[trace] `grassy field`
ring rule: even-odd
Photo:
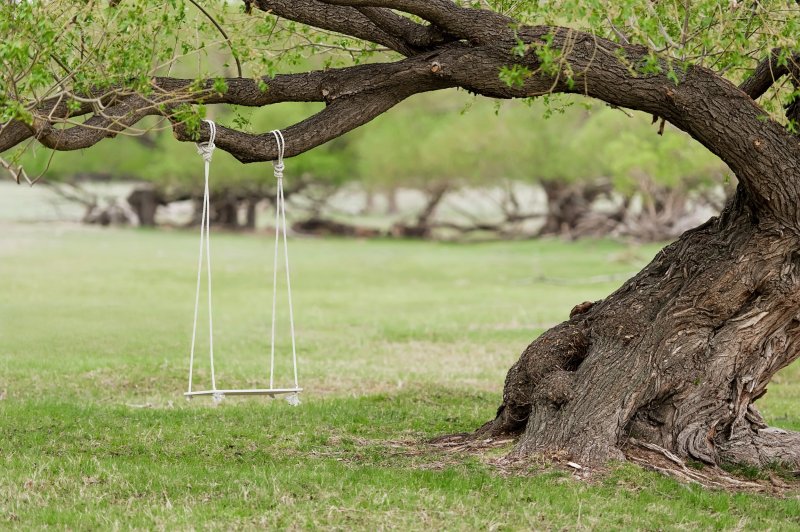
[[[0,233],[0,528],[129,529],[455,529],[800,529],[800,498],[707,491],[621,464],[583,482],[562,471],[537,468],[510,474],[492,463],[508,449],[497,449],[482,455],[443,451],[424,442],[434,436],[473,429],[490,418],[499,402],[504,373],[525,346],[546,327],[564,319],[575,303],[604,297],[657,251],[655,246],[636,248],[608,242],[561,243],[552,241],[461,245],[389,241],[299,240],[291,242],[303,405],[296,408],[264,398],[227,399],[216,409],[206,400],[184,401],[198,243],[195,233],[89,229],[67,226],[5,224]],[[220,386],[264,386],[268,364],[271,244],[267,235],[212,235],[215,265],[215,348]],[[768,419],[776,425],[800,430],[800,367],[784,370],[761,403]],[[290,384],[286,319],[282,320],[280,384]],[[203,356],[197,371],[198,384],[208,383],[208,364]]]

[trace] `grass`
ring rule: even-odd
[[[492,457],[445,452],[425,445],[424,440],[441,434],[471,430],[490,418],[499,401],[504,373],[525,346],[546,327],[564,319],[575,303],[604,297],[656,252],[656,247],[633,248],[605,241],[568,244],[550,241],[461,245],[387,241],[295,240],[291,244],[303,403],[299,408],[261,398],[227,399],[216,409],[206,400],[184,401],[197,249],[196,235],[190,233],[84,229],[66,226],[5,224],[0,237],[0,528],[116,529],[262,528],[293,529],[538,529],[547,528],[646,529],[800,528],[800,499],[707,491],[621,464],[594,482],[579,481],[563,472],[533,468],[529,473],[508,475],[492,464]],[[263,386],[268,362],[270,241],[266,236],[213,235],[215,348],[220,386]],[[800,369],[795,365],[781,373],[762,402],[767,419],[779,426],[800,430]],[[281,384],[290,384],[285,319],[279,344]],[[202,356],[196,377],[208,380],[208,365]]]

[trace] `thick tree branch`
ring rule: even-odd
[[[395,105],[408,96],[399,94],[389,97],[382,94],[369,93],[352,96],[330,104],[322,111],[303,121],[283,130],[286,139],[285,156],[291,157],[312,149],[366,123]],[[274,137],[270,134],[251,134],[217,125],[216,138],[215,142],[216,146],[230,153],[242,163],[274,160],[278,157]],[[184,124],[176,124],[174,130],[176,138],[183,141],[193,140]],[[208,139],[207,125],[203,124],[200,133],[201,139]]]
[[[290,157],[300,154],[337,137],[370,121],[413,94],[446,88],[454,85],[448,80],[435,76],[423,59],[410,59],[403,62],[379,65],[366,65],[359,69],[373,73],[379,67],[382,72],[372,77],[372,83],[365,89],[363,85],[360,90],[350,90],[347,83],[340,86],[332,85],[324,90],[328,104],[325,109],[305,120],[283,130],[286,141],[285,156]],[[277,149],[272,134],[249,134],[217,125],[216,146],[229,152],[242,162],[253,162],[277,159]],[[184,125],[176,124],[175,135],[180,141],[192,140]],[[201,127],[200,140],[207,141],[209,132],[205,124]],[[460,50],[451,50],[452,55],[457,55]]]
[[[66,102],[69,97],[55,98],[47,101],[35,111],[33,126],[14,119],[0,129],[0,153],[34,136],[48,148],[64,151],[86,148],[123,130],[125,126],[131,126],[147,115],[169,115],[165,107],[185,103],[228,104],[256,107],[285,102],[331,102],[339,97],[364,91],[411,67],[402,63],[356,65],[346,68],[295,74],[287,74],[263,79],[268,90],[262,91],[257,80],[238,78],[226,79],[227,91],[221,94],[214,91],[215,80],[205,80],[196,91],[191,89],[196,86],[195,80],[174,78],[154,78],[152,82],[153,92],[148,98],[132,95],[122,88],[119,94],[110,92],[97,100],[110,106],[84,123],[61,129],[53,126],[69,117],[80,117],[93,111],[91,104],[83,104],[77,111],[68,114]],[[418,72],[426,70],[424,58],[412,62]],[[125,103],[112,104],[123,98]]]
[[[791,73],[791,66],[793,65],[796,72],[798,68],[797,65],[800,65],[800,55],[796,54],[790,57],[787,64],[780,64],[779,61],[781,50],[777,48],[771,51],[770,55],[759,63],[754,71],[739,87],[743,91],[755,100],[764,94],[777,80],[786,75]]]
[[[411,20],[388,9],[371,7],[359,7],[358,10],[367,17],[377,26],[388,33],[403,40],[411,46],[421,51],[426,50],[438,45],[453,41],[455,37],[448,35],[435,26],[418,24]]]
[[[0,127],[0,153],[21,143],[32,136],[32,133],[29,127],[24,123],[17,120],[11,120],[11,121]]]
[[[261,10],[297,22],[318,28],[332,31],[385,46],[406,56],[414,55],[418,51],[403,39],[387,32],[378,26],[366,16],[353,7],[332,5],[316,0],[255,0],[250,4]]]
[[[538,57],[532,52],[518,60],[503,46],[472,47],[470,52],[461,55],[451,63],[442,63],[439,74],[457,85],[487,96],[499,98],[519,98],[559,92],[583,94],[614,105],[661,116],[688,133],[727,163],[745,187],[754,205],[764,212],[777,214],[785,226],[800,229],[800,211],[796,199],[800,194],[800,155],[796,140],[781,124],[766,118],[766,112],[738,88],[712,71],[701,67],[690,67],[679,75],[678,85],[667,77],[668,67],[663,64],[662,73],[650,75],[633,74],[630,67],[645,61],[648,50],[643,47],[625,46],[588,34],[568,29],[541,26],[519,28],[518,35],[526,43],[541,43],[546,36],[553,35],[552,48],[562,51],[561,66],[553,75],[541,72]],[[499,67],[519,63],[534,73],[520,86],[509,86],[497,76]]]
[[[429,22],[458,37],[479,43],[490,43],[513,36],[511,28],[515,25],[514,20],[492,11],[461,7],[449,0],[320,0],[327,4],[358,7],[376,7],[394,9],[415,15]]]
[[[113,105],[119,96],[113,92],[106,92],[102,94],[86,94],[81,96],[84,101],[78,103],[77,109],[69,110],[67,103],[71,98],[64,94],[46,100],[31,110],[34,116],[50,121],[62,120],[68,117],[78,117],[91,113],[96,107]],[[27,124],[19,120],[10,120],[0,126],[0,153],[13,147],[33,136],[33,129]]]
[[[103,139],[114,135],[130,127],[143,118],[151,114],[158,114],[157,104],[149,102],[138,96],[131,96],[116,105],[106,109],[103,113],[94,115],[80,125],[64,129],[55,128],[47,121],[35,118],[33,123],[30,127],[31,132],[41,144],[53,150],[68,151],[88,148]]]

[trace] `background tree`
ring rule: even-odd
[[[264,106],[285,101],[324,101],[323,110],[285,129],[287,155],[294,156],[333,139],[375,118],[412,94],[457,87],[493,98],[526,98],[555,93],[576,93],[656,116],[682,129],[725,162],[738,179],[738,189],[720,216],[687,233],[662,251],[646,268],[603,301],[578,306],[567,321],[536,338],[509,371],[498,416],[478,431],[479,438],[518,434],[517,454],[559,452],[589,463],[622,456],[635,442],[705,462],[800,463],[800,435],[767,428],[754,404],[777,371],[798,358],[800,295],[800,209],[796,202],[800,168],[797,149],[795,51],[799,8],[793,3],[650,2],[629,0],[611,5],[599,1],[511,2],[452,2],[448,0],[246,0],[244,14],[228,16],[221,7],[215,25],[188,18],[185,4],[128,0],[110,8],[96,2],[4,4],[0,29],[3,33],[0,152],[32,139],[53,150],[80,150],[132,127],[147,115],[164,117],[180,141],[207,140],[208,129],[200,123],[206,104]],[[236,36],[219,39],[250,72],[247,77],[221,78],[199,67],[199,80],[170,77],[170,66],[179,56],[202,47],[217,25],[236,28]],[[274,60],[269,47],[279,42],[286,51],[335,49],[352,57],[387,53],[378,60],[307,72],[295,72]],[[267,134],[220,126],[216,144],[243,162],[271,160],[277,153]],[[176,29],[194,23],[199,37],[191,42]],[[175,37],[175,47],[162,47],[152,33]]]
[[[707,150],[693,142],[691,138],[668,126],[658,135],[654,134],[648,120],[631,120],[620,112],[606,108],[596,113],[580,132],[576,146],[596,146],[593,170],[602,174],[613,191],[620,195],[622,201],[616,202],[614,208],[602,214],[586,212],[579,221],[577,234],[596,231],[609,226],[611,234],[627,236],[646,241],[661,241],[675,238],[686,230],[708,218],[710,212],[717,213],[721,209],[726,191],[733,188],[727,181],[730,172],[722,162]]]
[[[396,116],[382,116],[369,126],[369,133],[362,137],[357,144],[359,174],[365,185],[385,190],[392,194],[400,187],[422,191],[424,198],[422,205],[411,215],[396,222],[391,230],[392,235],[410,237],[430,237],[436,227],[439,208],[448,193],[466,185],[485,184],[489,173],[480,168],[481,149],[480,127],[491,128],[493,123],[485,124],[485,105],[459,116],[472,99],[453,94],[449,99],[438,98],[434,95],[418,96],[412,101],[402,103],[403,111]],[[488,178],[495,181],[499,176],[495,174]]]
[[[395,233],[407,236],[427,236],[446,228],[461,233],[485,232],[514,236],[530,234],[531,221],[537,220],[540,235],[585,236],[622,235],[644,240],[663,240],[674,238],[698,220],[687,215],[689,211],[706,205],[724,179],[725,166],[719,159],[678,130],[669,127],[665,138],[657,136],[647,117],[627,115],[608,107],[575,105],[579,100],[572,96],[557,102],[509,103],[499,106],[486,99],[453,92],[443,99],[436,94],[417,96],[401,105],[402,111],[377,118],[354,143],[361,184],[378,189],[401,187],[424,191],[427,199],[413,217],[395,226]],[[528,190],[520,190],[521,184],[544,188],[546,209],[543,214]],[[459,206],[459,192],[470,195],[470,208]],[[598,211],[595,205],[600,198],[611,204]]]

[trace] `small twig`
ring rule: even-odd
[[[626,45],[630,44],[630,41],[626,35],[619,29],[613,23],[610,17],[607,14],[606,17],[612,30],[619,39],[621,43]]]
[[[234,49],[230,38],[218,22],[200,5],[194,0],[189,0],[192,4],[206,16],[219,31],[226,41],[233,57],[236,63],[238,75],[239,79],[243,77],[241,64],[237,54]]]
[[[24,178],[29,185],[33,185],[33,183],[28,176],[23,167],[19,165],[15,166],[4,159],[0,157],[0,166],[11,174],[16,183],[20,185],[20,178]]]

